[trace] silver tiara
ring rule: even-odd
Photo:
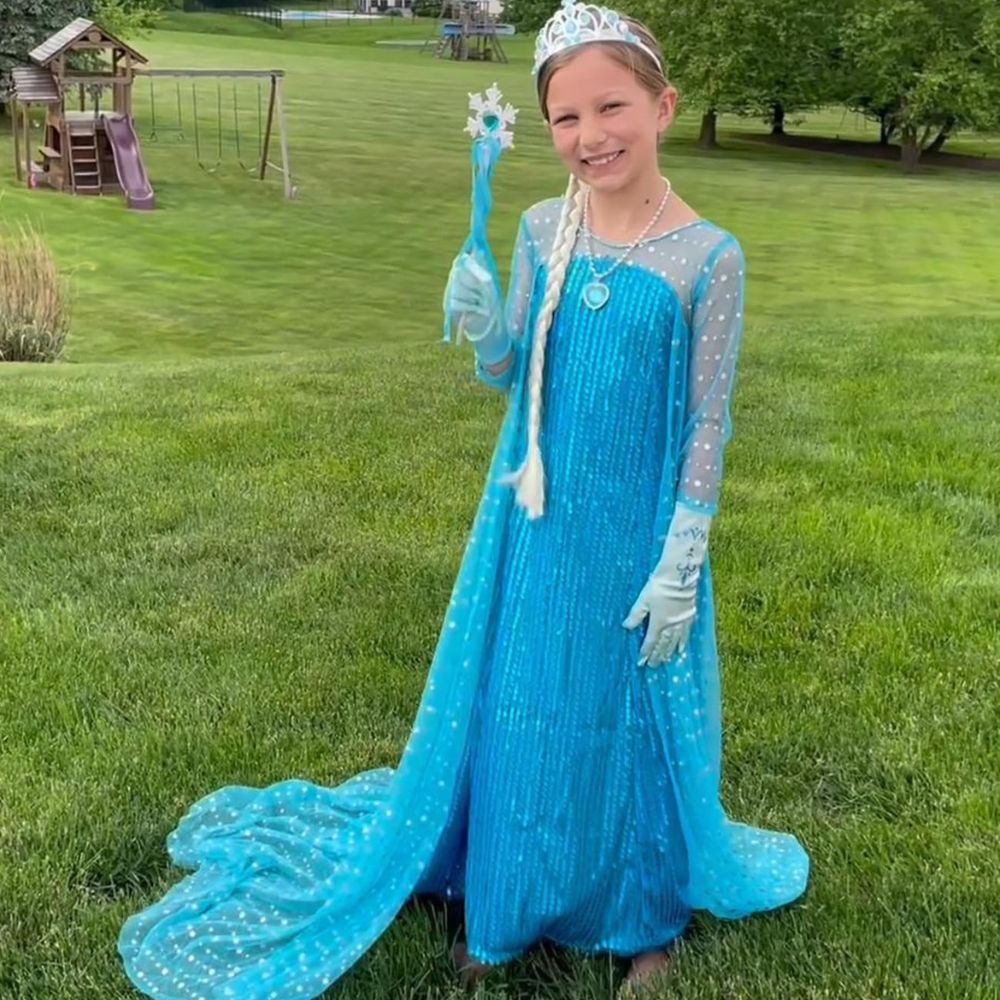
[[[555,54],[580,45],[598,41],[618,41],[634,45],[648,54],[662,71],[660,59],[631,29],[619,13],[610,9],[591,4],[579,3],[574,0],[563,0],[563,5],[546,23],[537,36],[533,72],[536,77],[544,63]]]

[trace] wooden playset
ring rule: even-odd
[[[270,79],[266,128],[259,135],[259,160],[252,170],[263,180],[269,167],[282,174],[287,198],[295,195],[290,172],[282,90],[284,73],[279,70],[154,70],[145,68],[147,61],[140,53],[91,20],[79,17],[30,52],[31,65],[14,68],[9,96],[12,114],[16,176],[31,187],[47,187],[77,195],[123,194],[130,209],[149,210],[155,206],[154,192],[149,182],[132,113],[134,83],[138,77],[157,77],[234,79],[243,78]],[[34,157],[32,150],[33,119],[40,108],[44,112],[43,139]],[[268,161],[271,133],[276,118],[278,123],[281,159],[280,166]],[[218,123],[221,135],[221,104]]]

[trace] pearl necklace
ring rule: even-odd
[[[644,243],[647,235],[662,216],[671,193],[671,181],[665,178],[666,189],[656,212],[644,229],[636,238],[603,274],[599,273],[595,265],[591,231],[589,225],[589,216],[590,194],[588,190],[583,209],[583,223],[586,247],[586,257],[593,279],[584,286],[581,297],[584,304],[594,311],[600,310],[610,299],[610,289],[606,283],[611,274],[627,259],[632,252]]]

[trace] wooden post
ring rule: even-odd
[[[262,145],[261,156],[259,171],[259,179],[263,181],[265,178],[275,106],[277,81],[275,75],[270,75],[271,83],[265,133]]]
[[[282,158],[282,164],[284,180],[284,189],[286,198],[291,199],[294,195],[289,160],[286,126],[283,97],[283,77],[276,77],[276,97],[279,125],[279,136]]]
[[[26,181],[29,187],[31,182],[31,156],[30,133],[30,118],[28,112],[28,104],[22,104],[23,133],[24,147],[24,157]]]
[[[125,77],[127,82],[122,85],[122,105],[121,112],[130,117],[132,113],[132,89],[134,78],[134,71],[132,61],[131,53],[125,51],[125,58],[126,72]]]
[[[11,115],[16,177],[17,181],[21,181],[23,177],[21,158],[19,131],[19,116],[21,113],[21,105],[19,101],[15,99],[11,101]]]

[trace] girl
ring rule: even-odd
[[[480,378],[510,395],[509,408],[410,739],[397,769],[369,771],[332,790],[292,780],[267,789],[226,788],[197,803],[168,841],[172,858],[195,873],[124,927],[119,947],[132,982],[157,1000],[278,1000],[317,997],[361,956],[415,891],[464,900],[466,936],[455,957],[473,975],[518,956],[542,938],[581,950],[631,956],[633,983],[657,973],[696,908],[730,919],[783,905],[803,893],[809,860],[795,838],[729,822],[720,804],[720,704],[708,536],[717,507],[743,309],[744,261],[738,242],[681,202],[657,168],[657,146],[673,117],[676,95],[664,77],[662,55],[646,29],[608,10],[567,0],[539,35],[535,64],[539,100],[556,149],[571,175],[566,197],[537,204],[521,217],[506,304],[483,262],[460,256],[447,283],[445,305],[475,344]]]

